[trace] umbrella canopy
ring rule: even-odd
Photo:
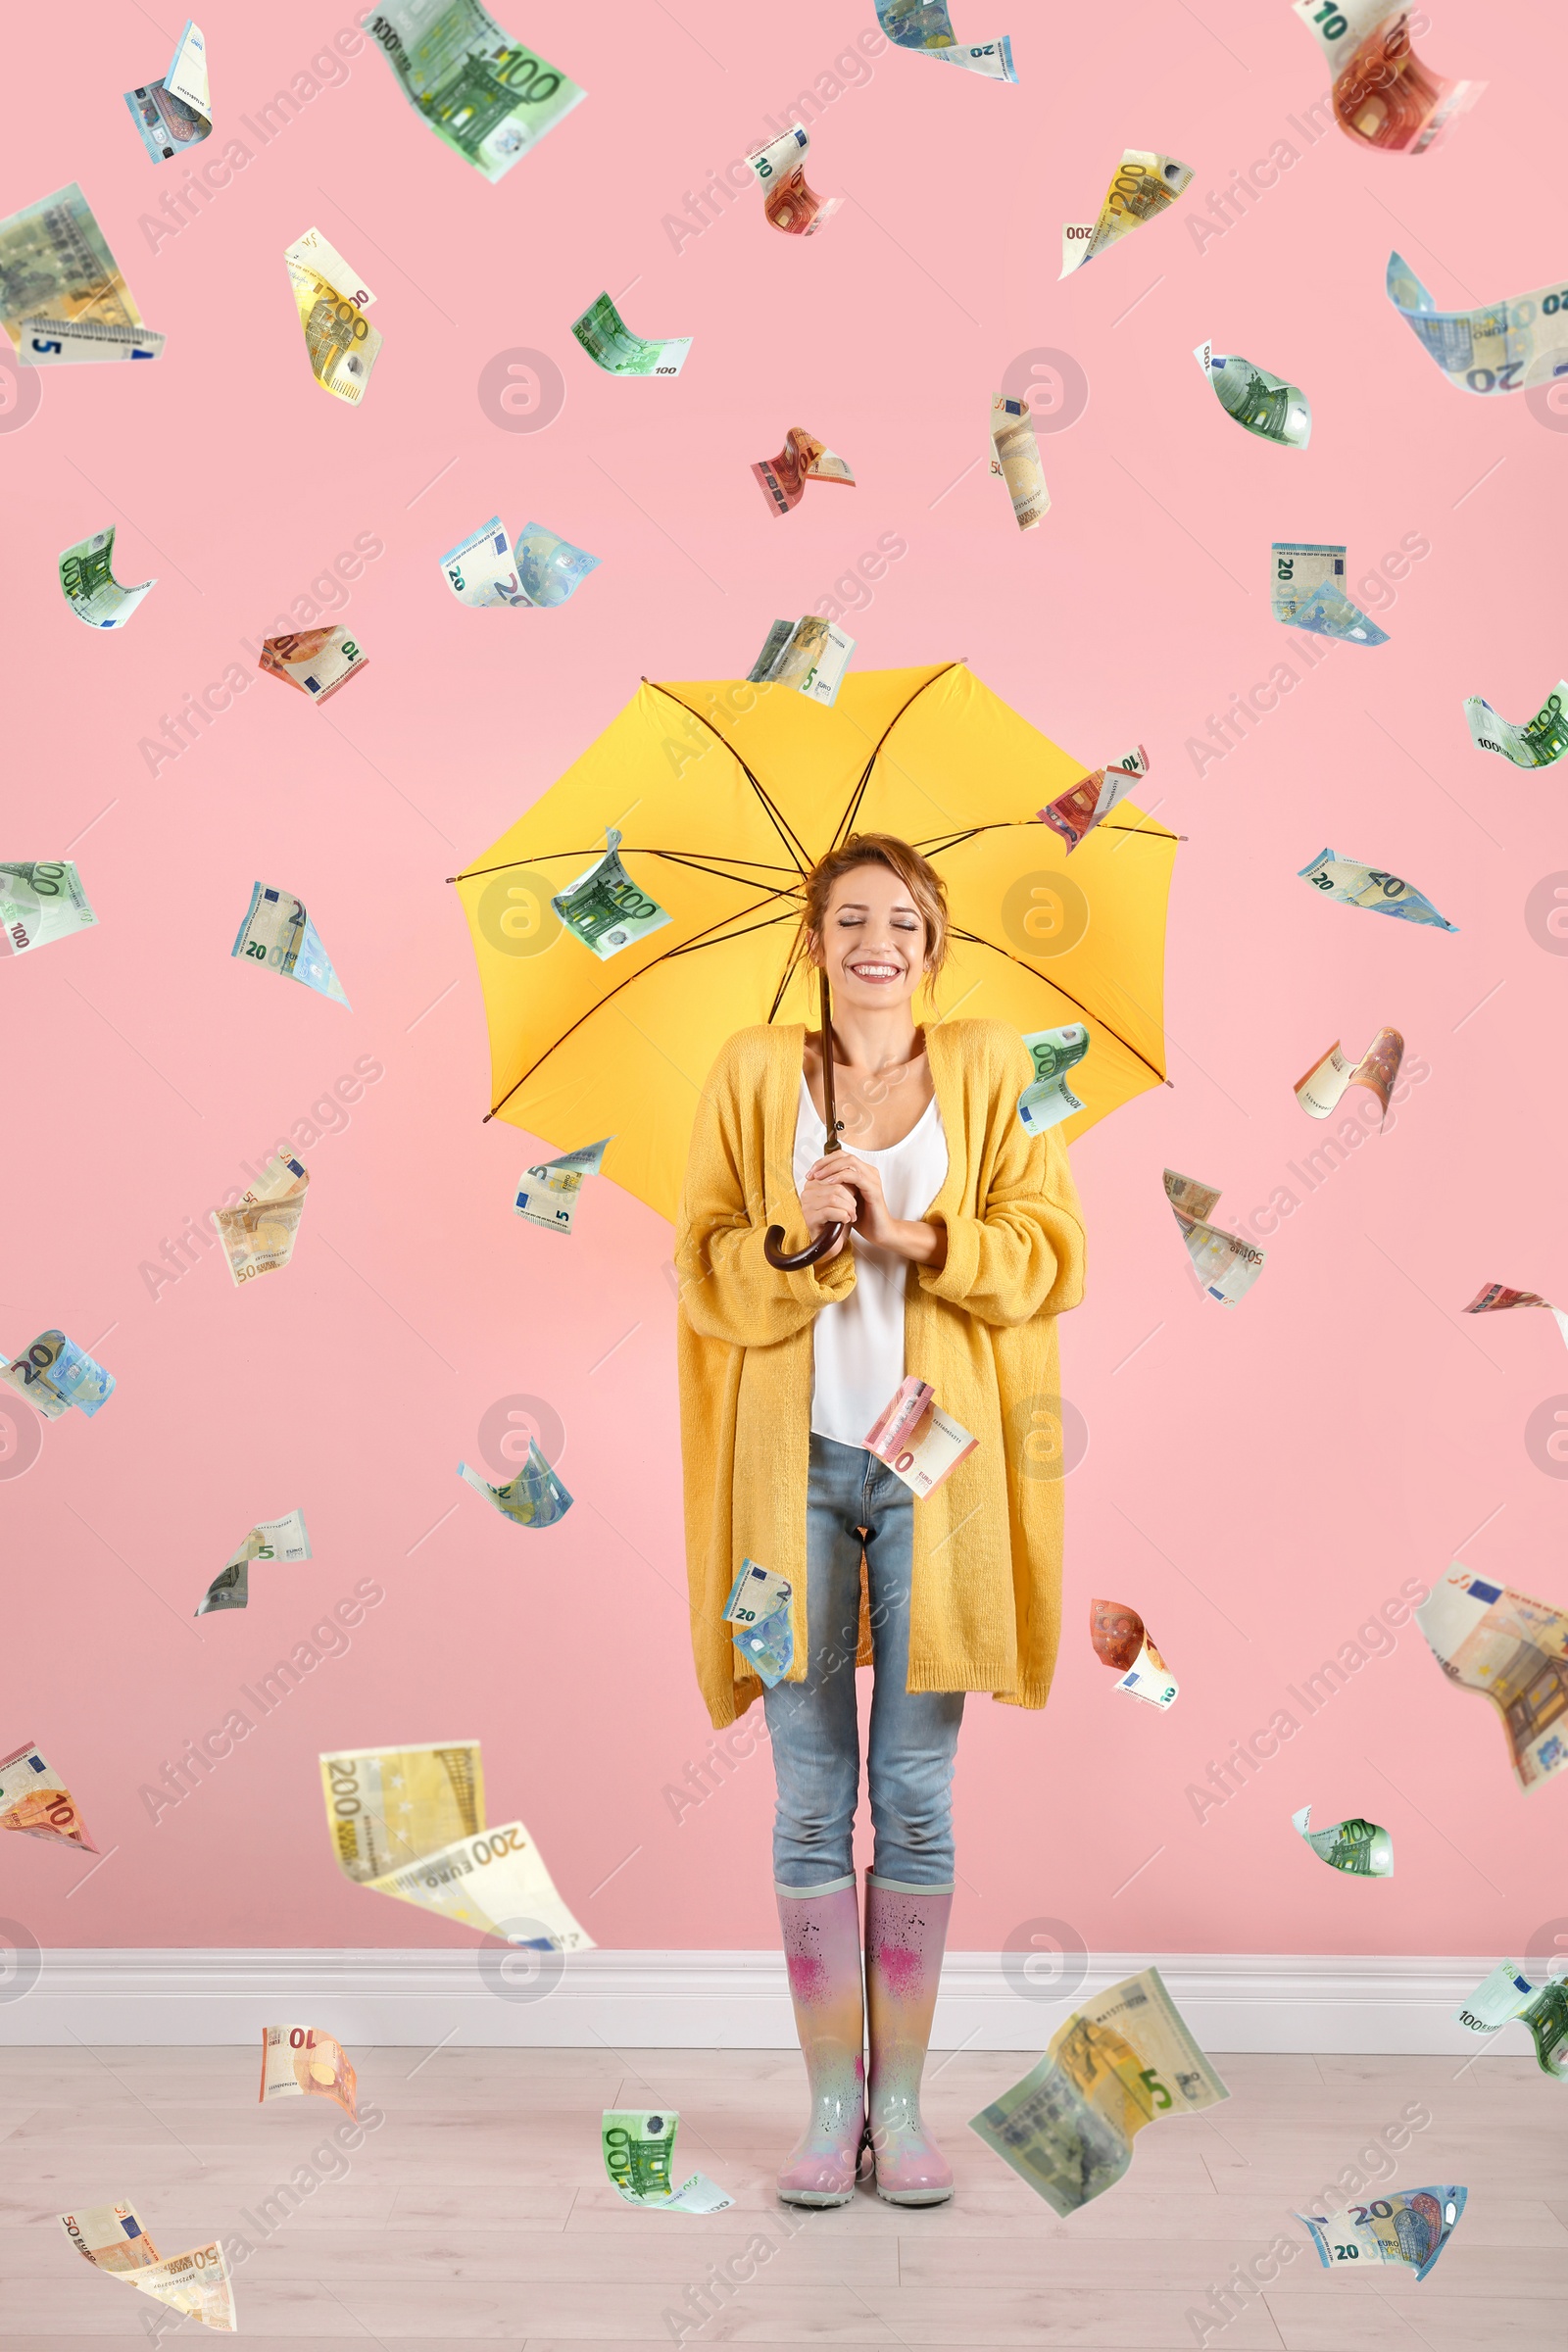
[[[960,663],[848,675],[831,709],[787,686],[735,681],[649,683],[557,783],[457,879],[469,923],[487,1008],[492,1057],[491,1114],[567,1151],[613,1132],[605,1172],[673,1222],[698,1094],[723,1042],[741,1026],[816,1018],[815,994],[797,951],[804,877],[814,860],[854,830],[895,832],[921,850],[945,877],[954,939],[930,1018],[991,1016],[1026,1032],[1077,1022],[1089,1027],[1090,1049],[1071,1079],[1086,1107],[1067,1124],[1069,1138],[1164,1076],[1162,976],[1165,906],[1176,840],[1125,800],[1073,850],[1037,813],[1083,775],[1083,765],[1025,721]],[[670,919],[603,961],[563,924],[550,902],[601,858],[612,828],[630,878]]]

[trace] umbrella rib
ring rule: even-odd
[[[1148,1060],[1127,1038],[1100,1013],[1093,1010],[1057,981],[1038,972],[1021,958],[979,935],[955,927],[952,936],[973,945],[987,947],[1030,973],[1065,999],[1084,1014],[1086,1019],[1106,1030],[1154,1076],[1163,1082],[1166,1073]]]
[[[519,1077],[498,1102],[494,1103],[482,1123],[488,1123],[544,1063],[575,1031],[622,991],[650,973],[661,963],[704,946],[728,944],[729,939],[747,934],[725,931],[724,926],[756,908],[741,908],[710,926],[708,933],[700,934],[679,946],[664,951],[639,971],[629,974],[570,1024]],[[765,924],[748,926],[748,930],[769,927]],[[783,897],[785,893],[769,893],[770,898]],[[783,920],[783,915],[774,915],[769,921]]]
[[[782,813],[743,757],[710,721],[656,681],[645,681],[706,726],[736,760],[788,850],[793,856],[802,874],[809,870],[812,860]]]
[[[481,869],[467,869],[447,881],[454,883],[526,867],[536,860],[604,857],[604,850],[596,848],[532,852],[529,856]],[[719,866],[706,866],[695,853],[646,848],[636,845],[624,845],[630,855],[649,856],[669,861],[690,863],[726,879],[747,879],[726,873]],[[792,867],[735,858],[727,860],[729,865],[753,867],[761,872],[793,873]]]
[[[942,677],[961,664],[951,662],[921,683],[887,723],[871,752],[834,836],[832,846],[837,849],[858,814],[876,760],[893,729],[916,700]]]
[[[910,845],[923,853],[938,856],[950,849],[993,830],[1015,829],[1040,822],[1038,818],[1003,820],[971,827],[945,837],[935,836]],[[1158,828],[1147,829],[1141,824],[1133,826],[1115,825],[1106,820],[1091,830],[1175,843],[1184,837]]]
[[[778,1011],[786,991],[806,950],[807,943],[804,934],[797,939],[792,950],[769,1008],[767,1019],[770,1026]]]

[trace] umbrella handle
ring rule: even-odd
[[[769,1265],[781,1270],[796,1271],[814,1264],[835,1248],[845,1230],[843,1223],[835,1222],[826,1226],[813,1242],[802,1250],[791,1253],[782,1249],[784,1230],[781,1225],[770,1226],[764,1235],[763,1253]]]
[[[816,1239],[800,1251],[789,1253],[783,1250],[784,1228],[780,1225],[771,1225],[764,1234],[763,1254],[768,1264],[779,1270],[796,1271],[814,1264],[837,1247],[846,1229],[841,1221],[826,1225]],[[822,1028],[823,1086],[827,1135],[824,1155],[842,1151],[836,1109],[830,996],[825,968],[819,972]]]

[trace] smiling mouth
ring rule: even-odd
[[[902,977],[901,966],[888,962],[853,962],[848,968],[852,976],[864,981],[883,983],[895,981]]]

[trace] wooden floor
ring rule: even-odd
[[[355,2341],[424,2352],[466,2346],[667,2345],[685,2306],[688,2345],[1095,2346],[1102,2352],[1174,2352],[1199,2340],[1186,2313],[1280,2232],[1304,2235],[1287,2217],[1412,2099],[1431,2110],[1395,2180],[1465,2182],[1469,2210],[1426,2283],[1398,2271],[1325,2274],[1307,2252],[1208,2344],[1303,2352],[1563,2352],[1568,2342],[1568,2092],[1520,2055],[1481,2058],[1219,2057],[1229,2104],[1145,2131],[1124,2182],[1062,2223],[964,2128],[966,2119],[1033,2061],[991,2053],[933,2057],[926,2109],[958,2172],[955,2202],[937,2211],[898,2213],[864,2190],[844,2210],[788,2217],[772,2195],[772,2174],[805,2108],[801,2060],[775,2052],[476,2051],[453,2044],[434,2052],[354,2050],[363,2101],[379,2105],[385,2123],[280,2226],[270,2230],[257,2211],[341,2119],[327,2102],[259,2108],[257,2057],[246,2048],[0,2051],[0,2341],[8,2352],[86,2352],[148,2340],[140,2319],[163,2308],[87,2267],[69,2245],[54,2217],[70,2205],[133,2199],[165,2255],[236,2232],[255,2246],[235,2273],[240,2332],[305,2352]],[[600,2171],[599,2111],[616,2104],[679,2107],[678,2176],[700,2167],[736,2197],[732,2210],[703,2219],[634,2210],[619,2201]],[[709,2270],[750,2247],[756,2276],[699,2326],[686,2299]],[[187,2322],[179,2342],[213,2340]]]

